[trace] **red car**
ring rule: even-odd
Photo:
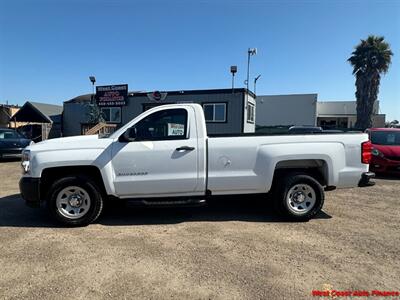
[[[367,130],[372,144],[372,159],[370,165],[370,171],[377,173],[381,173],[396,174],[400,175],[400,129],[396,128],[372,128]]]

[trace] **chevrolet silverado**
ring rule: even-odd
[[[113,202],[119,199],[140,201],[144,205],[161,205],[200,204],[216,196],[258,194],[273,202],[278,212],[287,218],[297,221],[309,220],[321,210],[324,202],[324,191],[366,185],[373,173],[368,172],[371,155],[371,145],[366,134],[360,133],[338,134],[310,133],[270,135],[245,134],[208,136],[202,107],[197,104],[173,104],[159,106],[144,112],[108,137],[90,136],[81,136],[52,139],[28,146],[23,152],[22,161],[23,176],[20,181],[21,194],[29,206],[46,205],[51,215],[61,223],[71,226],[86,225],[96,220],[101,213],[105,201]]]

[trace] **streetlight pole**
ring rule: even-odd
[[[256,92],[256,85],[258,80],[261,76],[261,74],[259,75],[258,76],[254,78],[254,93],[257,97]]]
[[[235,74],[237,71],[237,66],[232,66],[231,65],[230,70],[232,74],[232,95],[234,92],[234,78]]]
[[[94,99],[95,91],[94,91],[96,79],[95,76],[89,76],[89,78],[92,84],[92,91],[91,100],[91,104],[94,104]]]

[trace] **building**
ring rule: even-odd
[[[62,125],[62,106],[50,104],[27,101],[11,118],[11,123],[18,124],[24,123],[24,125],[17,128],[26,136],[36,142],[50,138],[60,137],[62,132],[61,123]]]
[[[285,126],[302,125],[315,126],[317,122],[317,100],[318,94],[314,93],[315,94],[303,94],[281,95],[263,95],[257,96],[257,106],[256,121],[257,127],[274,126]]]
[[[253,93],[242,88],[233,89],[195,90],[160,92],[128,92],[125,105],[109,107],[102,105],[101,110],[106,122],[118,128],[125,124],[144,111],[155,106],[174,103],[198,103],[202,105],[205,111],[207,131],[211,134],[231,134],[249,132],[259,131],[264,132],[281,132],[294,125],[320,126],[326,129],[345,129],[354,127],[356,119],[356,101],[339,101],[319,102],[317,93],[282,95],[261,95],[256,97]],[[88,117],[89,105],[93,96],[92,94],[85,94],[64,102],[63,123],[63,135],[67,136],[83,134],[92,129],[97,124],[90,124]],[[379,101],[374,110],[373,127],[385,127],[385,114],[379,114]]]
[[[357,118],[356,101],[326,101],[322,102],[317,102],[317,125],[322,127],[326,129],[335,128],[340,128],[344,129],[349,128],[354,128]],[[385,114],[379,114],[379,101],[377,101],[374,106],[372,120],[372,127],[385,127]]]
[[[124,105],[119,106],[101,107],[104,118],[107,123],[116,124],[118,128],[125,124],[143,112],[153,107],[166,104],[181,103],[197,103],[203,106],[205,112],[207,131],[212,134],[219,133],[227,134],[232,133],[255,132],[255,116],[256,108],[255,95],[246,89],[239,88],[237,89],[189,90],[179,91],[155,92],[150,93],[146,92],[129,92]],[[82,95],[64,102],[63,109],[63,136],[80,135],[87,131],[88,127],[96,125],[94,124],[88,124],[89,105],[92,98],[91,94]]]
[[[6,128],[9,127],[14,127],[12,128],[18,127],[19,124],[14,124],[16,123],[10,122],[11,118],[20,108],[19,106],[15,105],[4,104],[0,104],[0,127]]]
[[[284,127],[296,125],[316,126],[320,126],[326,129],[343,129],[354,128],[357,118],[356,105],[356,101],[317,101],[318,96],[315,92],[314,94],[271,95],[267,95],[257,96],[256,100],[257,104],[256,122],[258,131],[266,127],[280,126]],[[379,113],[379,101],[376,101],[372,119],[374,127],[385,127],[385,115]]]

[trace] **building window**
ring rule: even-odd
[[[108,123],[121,123],[121,107],[108,107],[104,108],[101,108],[102,113],[103,117],[107,124]]]
[[[226,122],[226,103],[206,103],[208,104],[203,104],[203,108],[205,116],[206,122]]]
[[[255,108],[254,104],[249,102],[248,104],[247,111],[247,122],[250,123],[254,123],[255,121]]]

